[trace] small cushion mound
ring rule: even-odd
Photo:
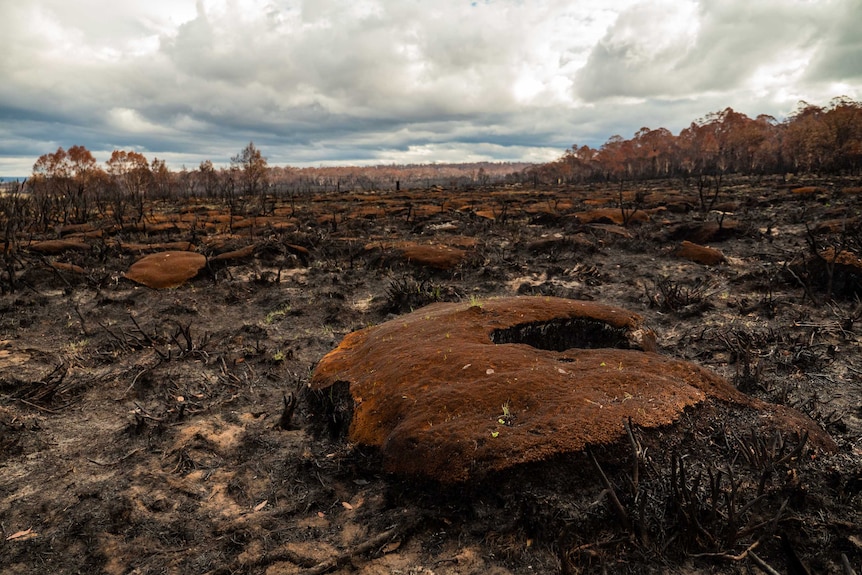
[[[726,261],[724,254],[719,250],[697,244],[688,241],[684,241],[676,252],[676,256],[682,258],[704,265],[711,266],[717,265]]]
[[[154,289],[172,288],[180,286],[190,279],[196,276],[206,264],[206,256],[197,253],[185,251],[168,251],[148,255],[135,262],[125,274],[125,278]]]
[[[50,255],[63,253],[69,251],[87,251],[91,249],[90,245],[81,240],[73,239],[62,239],[58,240],[47,240],[33,243],[28,246],[28,250],[43,254],[50,254]]]

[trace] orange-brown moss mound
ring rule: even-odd
[[[595,303],[553,298],[527,297],[490,300],[479,306],[464,304],[435,304],[389,322],[349,334],[339,347],[322,359],[312,375],[311,388],[319,390],[347,381],[355,405],[348,435],[352,442],[380,448],[387,471],[453,482],[527,462],[543,460],[560,453],[580,451],[587,445],[609,443],[623,436],[625,419],[645,428],[672,424],[685,408],[711,398],[760,408],[762,404],[747,397],[720,377],[693,364],[654,354],[654,337],[636,313]],[[774,412],[800,428],[815,427],[795,413],[775,408]]]
[[[150,243],[135,243],[119,242],[118,245],[120,249],[126,252],[153,252],[176,251],[187,251],[192,252],[197,249],[195,245],[189,242],[172,242]]]
[[[713,266],[717,265],[726,261],[724,254],[719,250],[697,244],[687,241],[683,241],[681,245],[676,252],[676,256],[682,258],[704,265]]]
[[[151,288],[157,289],[178,287],[190,279],[196,276],[206,264],[206,257],[200,254],[186,251],[169,251],[148,255],[135,262],[125,274],[126,278]]]
[[[367,252],[379,250],[396,252],[406,261],[415,265],[441,270],[449,270],[463,262],[467,254],[466,250],[441,244],[423,244],[407,241],[399,242],[384,242],[368,244],[364,247]]]
[[[577,213],[573,215],[582,223],[611,223],[619,225],[623,225],[627,223],[642,223],[649,220],[648,214],[643,211],[629,211],[625,213],[620,208],[603,208],[594,210]]]
[[[69,251],[87,251],[91,249],[89,244],[80,240],[44,240],[46,241],[36,242],[29,245],[28,248],[31,251],[43,254],[58,254]]]

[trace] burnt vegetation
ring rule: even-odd
[[[605,322],[588,319],[572,318],[516,325],[510,328],[493,330],[491,340],[496,344],[504,344],[517,343],[551,351],[563,351],[574,348],[582,349],[597,348],[612,348],[627,349],[631,346],[626,336],[626,328],[617,328]]]
[[[272,167],[252,142],[227,166],[175,171],[136,152],[116,151],[102,167],[82,145],[43,155],[27,182],[4,186],[0,199],[0,571],[14,573],[258,573],[275,572],[548,573],[714,572],[855,573],[862,571],[862,362],[859,358],[862,317],[862,107],[841,97],[824,107],[803,104],[783,123],[762,115],[753,119],[728,109],[699,120],[676,136],[665,130],[640,129],[631,140],[614,137],[599,149],[575,147],[547,165],[491,164],[303,169]],[[656,329],[659,352],[692,360],[717,372],[750,396],[801,410],[833,436],[837,452],[821,453],[803,433],[759,434],[755,412],[736,412],[729,406],[684,414],[673,427],[648,430],[629,424],[621,440],[451,488],[381,473],[378,453],[344,443],[354,404],[343,384],[329,395],[307,392],[310,371],[346,334],[443,300],[481,306],[484,299],[518,294],[551,295],[605,302],[636,310]],[[123,276],[142,255],[188,250],[206,256],[206,266],[180,287],[154,291]],[[498,344],[587,345],[571,335],[598,328],[575,323],[522,325],[493,335]],[[464,254],[435,268],[389,247],[409,240],[412,245]],[[726,259],[705,265],[678,256],[680,241],[719,248]],[[489,420],[517,421],[518,413],[503,405]],[[591,335],[618,342],[613,330]]]

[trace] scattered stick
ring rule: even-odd
[[[618,498],[616,493],[612,485],[599,464],[591,450],[587,449],[588,453],[592,461],[600,476],[602,482],[612,502],[620,520],[626,529],[631,530],[631,524],[630,519],[625,509]]]
[[[369,539],[352,549],[337,556],[324,561],[309,569],[303,572],[303,575],[322,575],[350,562],[355,557],[363,554],[375,548],[379,548],[396,536],[397,530],[394,528],[385,531]]]
[[[93,459],[87,458],[87,461],[100,466],[109,467],[117,465],[121,463],[137,453],[142,450],[140,448],[136,448],[127,454],[117,460],[113,462],[107,463],[100,462]]]
[[[284,407],[278,424],[281,429],[286,430],[290,429],[292,427],[291,422],[297,403],[297,398],[292,392],[288,396],[283,395],[283,401]]]
[[[36,388],[22,393],[17,399],[24,399],[46,403],[50,403],[56,395],[69,388],[63,384],[69,369],[63,362],[56,367],[46,376],[39,381],[35,382]]]
[[[133,314],[129,313],[129,317],[139,332],[156,353],[164,360],[169,361],[171,358],[170,353],[166,354],[158,348],[156,343],[151,336],[144,331],[138,323]]]
[[[842,553],[841,556],[842,567],[845,575],[857,575],[856,571],[852,567],[849,560],[846,555],[847,554]]]
[[[147,419],[154,421],[158,423],[164,423],[165,421],[163,418],[157,417],[150,414],[141,406],[136,402],[134,404],[136,408],[135,413],[136,417],[138,416],[142,418]]]
[[[306,569],[301,571],[302,575],[322,575],[349,563],[352,559],[373,549],[381,547],[396,537],[398,533],[398,527],[393,527],[336,556],[319,563],[315,563],[311,560],[287,549],[282,549],[265,555],[250,563],[242,565],[243,569],[262,567],[281,561],[288,561]],[[235,573],[233,569],[218,570],[217,573]]]
[[[624,421],[624,426],[628,436],[632,449],[632,462],[633,466],[632,475],[633,492],[637,494],[639,482],[639,462],[643,452],[641,444],[635,437],[632,428],[631,416]]]
[[[616,545],[630,540],[626,538],[613,538],[603,541],[599,541],[582,544],[565,552],[566,557],[571,557],[572,555],[584,553],[589,554],[596,554],[596,549],[600,549],[612,545]]]
[[[123,351],[130,351],[131,347],[128,342],[124,337],[119,336],[115,333],[107,326],[101,322],[97,321],[96,323],[116,341],[122,346]]]
[[[50,409],[38,405],[21,398],[17,398],[17,401],[44,412],[54,414],[60,414],[60,411]]]
[[[786,533],[781,533],[780,538],[781,544],[787,558],[790,573],[797,575],[811,575],[811,571],[803,562],[794,549],[792,543]]]
[[[752,551],[749,551],[749,556],[756,565],[768,575],[782,575],[773,568],[762,559],[758,555]]]
[[[818,305],[818,300],[811,287],[808,283],[803,281],[793,270],[791,266],[785,261],[783,268],[786,271],[793,277],[802,288],[805,294],[811,301],[813,305]]]
[[[732,555],[725,553],[707,553],[689,555],[694,558],[714,558],[737,562],[746,559],[752,551],[760,545],[761,541],[757,540],[740,554],[736,555]]]
[[[151,368],[144,368],[139,372],[137,373],[123,395],[124,396],[133,389],[137,382],[140,377],[151,370]]]
[[[74,309],[80,321],[82,331],[83,335],[88,337],[91,335],[88,330],[82,313],[81,313],[79,304],[75,302]]]

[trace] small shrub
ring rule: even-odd
[[[652,290],[646,290],[651,307],[686,315],[697,315],[713,307],[711,300],[715,288],[710,282],[699,279],[691,286],[687,286],[669,278],[664,277],[654,282]]]
[[[435,283],[428,280],[418,281],[410,276],[392,280],[386,288],[385,293],[386,300],[382,310],[387,313],[401,313],[408,312],[432,303],[446,301],[456,301],[460,299],[460,295],[454,288]]]

